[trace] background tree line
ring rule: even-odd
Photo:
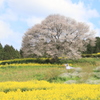
[[[16,50],[14,47],[7,44],[3,47],[1,43],[0,44],[0,60],[6,60],[18,58],[21,58],[20,51]]]
[[[14,47],[7,44],[3,47],[1,43],[0,44],[0,60],[6,60],[18,58],[23,58],[22,55],[22,51],[21,50],[19,51],[14,48]],[[100,52],[100,37],[96,37],[96,42],[95,46],[91,46],[90,44],[87,45],[87,49],[84,53],[83,51],[83,54],[89,54],[96,53]],[[31,54],[30,57],[32,57]],[[34,57],[35,57],[35,56],[34,55]]]
[[[87,46],[87,50],[84,52],[82,53],[86,54],[99,53],[100,51],[100,37],[96,37],[96,39],[95,43],[96,41],[95,46],[91,46],[89,43]]]

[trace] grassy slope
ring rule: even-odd
[[[45,68],[47,67],[39,67],[35,68],[37,67],[27,66],[28,67],[24,66],[26,67],[22,66],[24,67],[10,68],[0,68],[0,82],[5,81],[25,81],[37,79],[40,80],[44,79],[42,80],[48,80],[57,76],[60,74],[61,70],[65,69],[63,68],[51,67]]]
[[[50,80],[48,81],[52,80],[56,80],[57,76],[61,73],[62,73],[66,71],[64,67],[56,67],[58,66],[52,67],[39,67],[25,66],[20,66],[22,67],[5,68],[0,68],[0,82],[7,81],[25,81],[37,79],[40,80],[44,79],[42,80]],[[94,67],[99,66],[100,66],[100,59],[90,58],[89,59],[85,58],[86,59],[82,59],[77,61],[73,61],[73,63],[71,60],[72,66],[77,67],[82,67],[85,73],[86,70],[89,74],[91,72]]]

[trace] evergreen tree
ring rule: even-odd
[[[2,44],[0,42],[0,60],[2,60],[4,55],[3,48]]]
[[[94,42],[96,42],[95,46],[91,46],[89,43],[87,46],[87,50],[83,53],[88,54],[96,53],[100,52],[100,37],[96,37],[96,41]]]
[[[12,53],[13,53],[10,46],[6,44],[4,47],[4,51],[5,55],[4,56],[4,60],[7,60],[12,58]]]
[[[87,54],[91,54],[95,52],[94,49],[95,51],[95,47],[94,47],[89,44],[87,46],[87,50],[83,53]]]
[[[95,49],[95,53],[96,53],[100,52],[100,37],[96,37],[96,42]]]
[[[20,55],[22,59],[23,57],[23,52],[24,51],[20,50]]]
[[[5,52],[4,57],[5,61],[7,59],[11,59],[20,58],[20,54],[17,49],[16,51],[13,46],[5,45],[4,48],[4,54]]]
[[[16,50],[15,51],[15,58],[21,58],[20,51]]]

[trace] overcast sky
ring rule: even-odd
[[[25,32],[30,28],[36,24],[39,23],[47,17],[48,15],[53,14],[58,14],[63,15],[67,17],[71,17],[79,21],[85,22],[90,25],[91,29],[97,30],[95,31],[97,32],[96,36],[100,36],[100,0],[0,0],[0,42],[3,46],[6,44],[12,45],[14,48],[19,50],[21,48],[22,38],[23,37]]]

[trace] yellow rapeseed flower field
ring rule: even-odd
[[[100,100],[100,85],[95,85],[91,84],[93,85],[87,84],[66,84],[62,83],[64,84],[56,83],[50,83],[45,81],[41,81],[33,80],[35,81],[19,82],[1,82],[0,85],[0,100]]]

